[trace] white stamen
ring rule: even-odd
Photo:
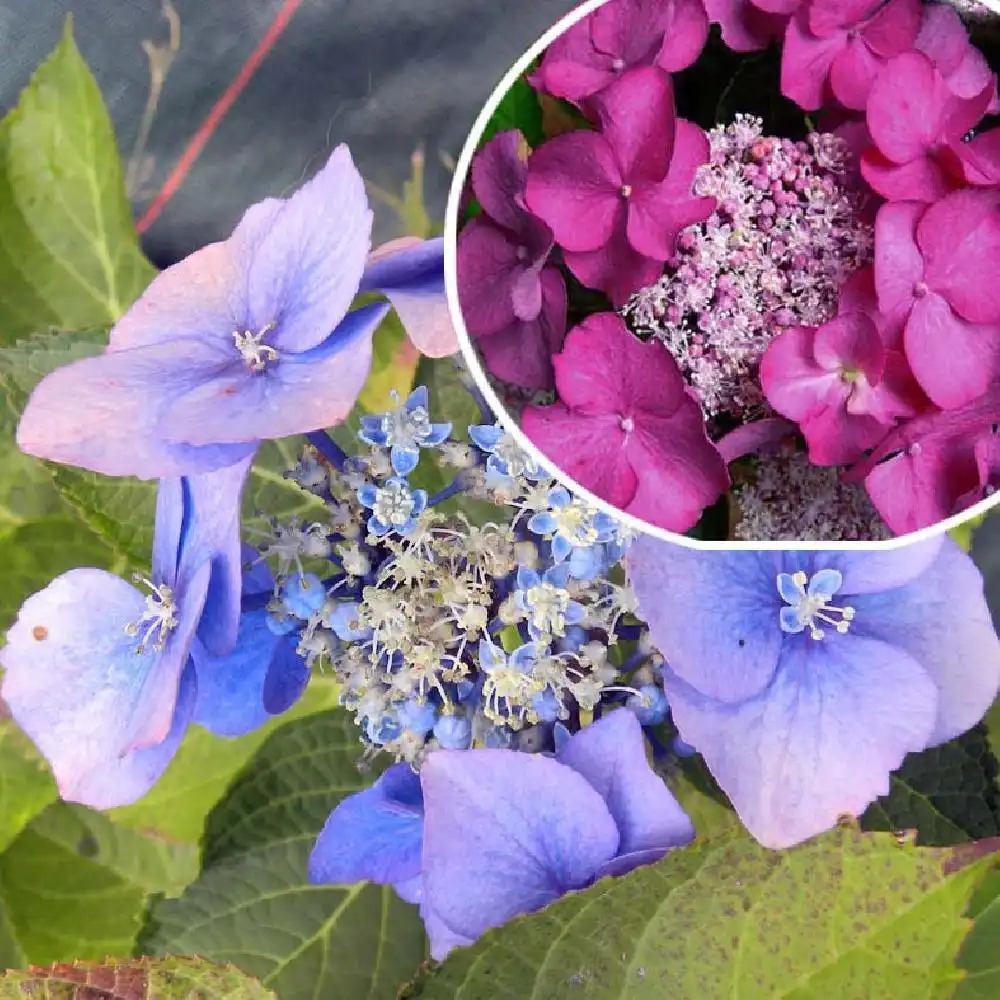
[[[164,649],[168,635],[179,623],[172,589],[165,584],[156,585],[140,574],[135,574],[134,579],[149,588],[151,592],[146,598],[145,609],[138,620],[127,624],[124,629],[126,635],[140,638],[135,652],[140,655],[150,649],[155,652],[160,652]]]
[[[250,371],[257,372],[265,371],[268,365],[278,360],[279,356],[277,350],[269,345],[262,343],[263,338],[275,328],[276,323],[271,322],[259,331],[255,332],[248,330],[233,332],[234,345],[246,363]]]

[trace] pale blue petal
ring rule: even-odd
[[[546,535],[556,531],[557,523],[553,515],[548,511],[543,511],[533,515],[528,522],[528,529],[532,532],[539,535]]]
[[[391,464],[393,469],[397,475],[404,476],[409,475],[417,466],[419,459],[419,451],[415,448],[411,448],[398,445],[393,445],[390,452]]]
[[[840,590],[843,583],[843,576],[838,570],[826,568],[815,573],[809,580],[807,591],[810,596],[821,596],[829,599]]]
[[[801,633],[806,627],[804,623],[798,619],[798,609],[788,606],[780,608],[779,615],[780,628],[783,632],[794,634]]]
[[[805,593],[804,589],[795,581],[792,574],[784,573],[778,573],[776,580],[777,588],[780,595],[785,602],[791,605],[797,605],[802,599]]]

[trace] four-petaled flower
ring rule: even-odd
[[[605,875],[621,875],[693,840],[692,824],[662,780],[649,768],[640,725],[631,711],[612,712],[565,741],[553,757],[504,749],[438,750],[430,752],[418,775],[405,763],[389,768],[372,787],[343,800],[329,816],[310,857],[309,876],[313,883],[349,883],[362,880],[391,885],[404,900],[419,904],[434,959],[440,960],[455,947],[469,945],[490,928],[521,914],[539,909],[569,891],[583,888]]]
[[[708,218],[715,206],[715,199],[698,197],[692,193],[696,170],[709,160],[709,141],[702,129],[676,116],[671,77],[661,69],[651,67],[630,71],[591,100],[601,131],[580,130],[558,135],[539,147],[529,159],[525,199],[528,207],[551,227],[557,243],[563,248],[566,265],[583,284],[606,292],[616,307],[623,306],[631,294],[661,276],[663,263],[674,256],[677,237],[685,227]]]
[[[419,460],[419,449],[437,446],[447,438],[451,431],[451,423],[431,423],[428,412],[428,390],[424,385],[412,390],[405,403],[386,414],[362,416],[359,438],[367,443],[389,448],[392,468],[400,476],[406,476],[414,470]]]
[[[567,587],[570,577],[570,568],[567,563],[551,567],[542,574],[532,569],[520,567],[516,574],[515,602],[518,608],[526,614],[529,634],[535,639],[559,637],[566,633],[567,627],[579,624],[584,620],[585,611],[582,605],[573,599]]]
[[[426,509],[428,497],[425,490],[413,488],[404,477],[395,476],[387,479],[382,486],[366,483],[357,492],[357,499],[365,507],[373,511],[367,523],[368,529],[376,537],[392,532],[405,536],[413,529],[419,516]]]
[[[697,521],[705,507],[714,502],[729,484],[724,460],[708,439],[699,406],[687,390],[676,364],[666,348],[658,342],[642,343],[627,330],[619,315],[601,312],[589,317],[569,333],[564,349],[554,360],[560,402],[550,406],[528,406],[521,415],[524,432],[563,472],[606,501],[631,514],[672,531],[686,531]]]
[[[996,698],[1000,681],[1000,648],[977,568],[955,543],[941,536],[892,550],[855,552],[766,551],[697,552],[644,536],[634,542],[625,564],[653,641],[665,658],[664,687],[676,726],[684,740],[696,747],[751,833],[768,847],[785,847],[822,832],[844,814],[860,816],[871,801],[889,792],[889,777],[907,754],[949,741],[976,724]]]

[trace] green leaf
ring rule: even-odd
[[[0,982],[0,1000],[21,1000],[29,996],[38,1000],[168,1000],[275,1000],[275,995],[241,971],[230,966],[218,966],[196,957],[170,957],[156,959],[144,958],[53,965],[47,968],[36,967],[26,971],[10,971]]]
[[[43,463],[21,452],[15,442],[16,417],[6,398],[6,392],[0,379],[0,534],[29,521],[66,511],[50,474]]]
[[[119,825],[150,832],[179,841],[197,843],[201,838],[206,818],[241,768],[274,731],[292,721],[333,707],[337,702],[337,686],[322,678],[314,678],[302,699],[289,711],[272,719],[268,724],[242,737],[229,739],[217,736],[196,725],[189,729],[175,758],[150,792],[136,803],[110,811],[108,815]]]
[[[58,491],[90,529],[133,567],[148,567],[151,549],[156,484],[127,477],[108,477],[70,466],[50,464],[49,468]],[[0,379],[7,391],[8,401],[16,414],[21,413],[33,388],[48,373],[75,360],[99,354],[107,344],[107,332],[101,328],[34,336],[0,351]]]
[[[29,962],[37,964],[130,953],[142,924],[147,897],[152,893],[177,893],[197,875],[197,851],[192,845],[169,844],[116,826],[99,812],[57,801],[34,819],[0,857],[0,897],[8,920]]]
[[[958,960],[958,965],[966,971],[966,977],[960,985],[954,996],[954,1000],[995,1000],[1000,994],[1000,869],[994,867],[977,890],[969,906],[968,915],[974,919],[974,926],[963,944]]]
[[[543,115],[537,94],[523,76],[518,78],[503,97],[485,129],[480,141],[483,145],[499,132],[514,129],[519,129],[532,150],[544,141]]]
[[[996,783],[998,765],[989,745],[985,727],[977,726],[956,740],[906,757],[901,768],[892,775],[889,795],[879,799],[871,805],[862,818],[861,825],[866,830],[917,830],[919,844],[943,846],[1000,835],[1000,797]]]
[[[472,948],[457,950],[438,968],[425,972],[405,995],[428,1000],[519,1000],[529,997],[563,1000],[585,996],[590,1000],[731,1000],[736,997],[775,1000],[918,1000],[949,997],[959,976],[953,961],[969,923],[962,915],[972,893],[993,863],[992,857],[970,863],[956,850],[899,845],[891,836],[841,828],[785,852],[768,851],[740,831],[670,853],[660,862],[567,896],[538,913],[514,920],[480,939]]]
[[[28,738],[9,717],[0,717],[0,854],[18,836],[27,824],[58,797],[55,784],[41,758]]]
[[[13,620],[19,607],[26,597],[45,586],[56,576],[72,568],[83,565],[106,569],[119,568],[114,552],[81,523],[66,516],[53,516],[25,523],[0,536],[0,565],[4,568],[0,583],[0,629],[5,629]]]
[[[69,329],[112,323],[136,299],[155,272],[140,250],[124,185],[120,159],[111,122],[99,89],[73,41],[70,18],[56,50],[39,66],[15,109],[0,123],[0,343],[8,343],[46,327]]]
[[[357,766],[361,748],[356,726],[346,711],[323,712],[280,728],[267,740],[210,816],[204,837],[204,872],[179,900],[167,900],[154,907],[145,949],[155,954],[196,952],[214,961],[232,962],[258,978],[284,1000],[325,997],[359,1000],[395,1000],[398,983],[407,980],[424,956],[423,930],[415,909],[400,901],[390,888],[362,883],[346,886],[308,884],[307,863],[314,841],[329,813],[342,798],[370,784],[375,775],[362,773]]]
[[[963,522],[959,525],[948,532],[952,539],[958,544],[968,553],[971,549],[975,532],[985,520],[989,512],[985,512]]]
[[[0,970],[19,967],[25,964],[27,960],[7,919],[3,902],[0,898]]]

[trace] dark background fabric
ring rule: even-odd
[[[382,187],[396,191],[409,172],[409,156],[420,142],[426,149],[428,209],[440,218],[451,178],[438,154],[457,156],[479,110],[504,73],[538,36],[576,5],[570,0],[303,0],[279,39],[208,143],[182,186],[143,238],[148,254],[161,267],[212,240],[226,236],[248,203],[286,192],[317,167],[334,144],[347,141],[365,178]],[[95,74],[111,110],[123,155],[128,158],[136,139],[151,80],[142,41],[166,42],[168,31],[159,0],[1,0],[0,5],[0,111],[12,107],[35,66],[56,46],[67,13],[72,13],[78,45]],[[154,169],[134,199],[137,216],[146,208],[219,96],[235,77],[284,4],[284,0],[172,0],[181,24],[181,45],[167,77],[147,148]],[[392,214],[381,211],[375,238],[394,236]]]

